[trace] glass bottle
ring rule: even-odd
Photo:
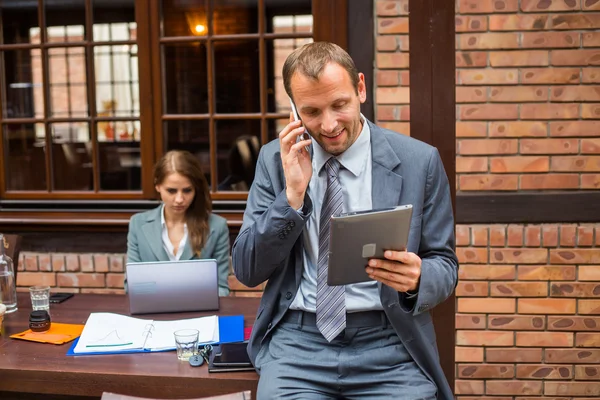
[[[0,234],[0,302],[6,306],[6,313],[17,311],[17,303],[16,284],[14,276],[14,267],[12,259],[5,253],[5,240],[4,235]]]

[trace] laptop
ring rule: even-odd
[[[126,270],[130,314],[136,314],[198,311],[219,310],[217,261],[213,259],[203,259],[202,260],[170,261],[127,263]]]

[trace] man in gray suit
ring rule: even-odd
[[[241,230],[233,247],[233,265],[236,276],[244,285],[255,286],[268,280],[257,315],[248,349],[260,377],[257,399],[293,398],[312,399],[345,398],[453,399],[452,394],[440,365],[430,310],[449,296],[456,286],[458,264],[454,249],[454,225],[448,180],[436,149],[414,139],[376,126],[360,114],[360,106],[366,99],[364,76],[358,72],[351,58],[343,49],[331,43],[317,42],[300,47],[288,57],[283,68],[284,86],[297,108],[302,122],[291,122],[279,133],[279,139],[264,146],[261,150]],[[373,281],[337,287],[326,286],[327,244],[327,228],[331,210],[355,211],[385,208],[412,203],[413,213],[407,251],[387,251],[384,259],[370,259],[365,267]],[[312,138],[301,139],[305,127]]]

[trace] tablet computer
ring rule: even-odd
[[[391,208],[348,213],[337,216],[332,216],[330,224],[330,233],[328,271],[328,285],[332,286],[371,281],[365,269],[369,259],[374,258],[384,259],[384,250],[406,251],[412,213],[412,205],[403,205]]]
[[[247,352],[247,343],[227,343],[214,347],[209,359],[209,372],[223,372],[246,371],[253,371],[254,369]]]

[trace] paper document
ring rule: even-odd
[[[111,313],[92,313],[89,317],[77,344],[73,351],[77,354],[107,352],[105,353],[130,351],[134,352],[175,350],[174,331],[181,329],[196,329],[200,332],[199,337],[199,343],[217,343],[219,339],[219,329],[217,316],[212,316],[170,321],[158,321],[137,318]]]

